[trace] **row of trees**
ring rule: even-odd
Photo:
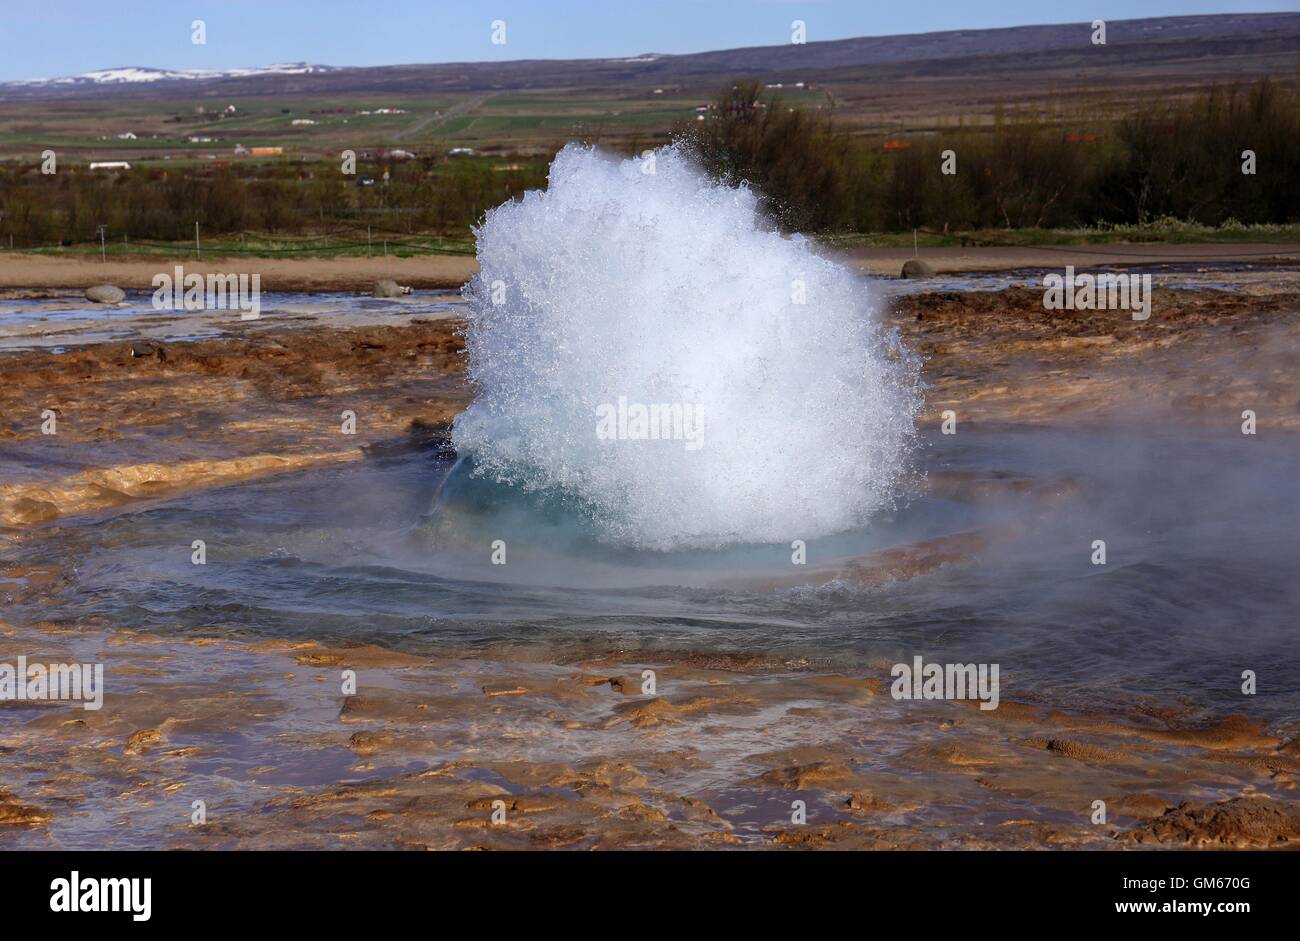
[[[0,166],[0,246],[42,246],[93,240],[101,223],[117,239],[172,241],[192,238],[196,220],[208,235],[254,232],[294,235],[373,227],[376,232],[463,234],[485,209],[545,183],[546,160],[512,162],[507,170],[495,170],[492,162],[476,158],[391,163],[389,181],[383,181],[383,166],[359,164],[355,177],[342,174],[338,162],[231,164],[205,167],[145,168],[108,172],[61,165],[54,174],[45,175],[35,166]],[[357,186],[359,178],[372,178],[373,185]]]
[[[1040,227],[1053,228],[1145,223],[1165,216],[1209,225],[1300,222],[1300,93],[1266,78],[1247,88],[1213,89],[1182,103],[1158,103],[1119,121],[1080,134],[1030,115],[998,115],[991,127],[954,129],[892,142],[851,136],[829,113],[788,107],[756,83],[740,83],[722,93],[709,120],[682,123],[673,133],[690,144],[711,174],[733,183],[747,180],[761,194],[786,229],[823,233]],[[44,176],[35,165],[0,167],[0,245],[32,246],[91,241],[101,223],[117,238],[171,241],[191,238],[196,220],[210,236],[248,231],[290,235],[361,229],[463,235],[487,208],[546,184],[546,159],[519,159],[508,165],[482,159],[429,159],[393,163],[386,184],[379,164],[359,166],[354,178],[329,161],[158,168],[108,174],[72,167]],[[374,178],[374,186],[356,186],[363,175]]]
[[[1081,134],[1028,115],[998,115],[991,127],[955,129],[893,142],[850,137],[827,113],[790,109],[755,83],[740,83],[718,98],[714,120],[682,124],[676,132],[693,146],[708,169],[721,179],[752,183],[785,227],[807,231],[896,231],[920,227],[947,230],[1142,224],[1165,216],[1215,226],[1230,220],[1246,223],[1300,222],[1300,93],[1266,78],[1247,88],[1216,88],[1183,103],[1158,103],[1117,122]]]

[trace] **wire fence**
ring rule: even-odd
[[[384,233],[359,234],[355,232],[307,236],[285,236],[268,233],[241,232],[220,234],[206,240],[169,241],[123,237],[119,240],[108,236],[41,244],[0,243],[0,254],[23,254],[72,252],[78,254],[100,252],[105,255],[152,254],[197,254],[201,252],[224,255],[284,256],[322,254],[434,254],[474,255],[473,241],[438,235],[391,235]]]
[[[196,254],[266,256],[355,255],[474,255],[474,240],[434,234],[347,231],[315,235],[286,235],[248,230],[183,241],[103,237],[35,244],[0,243],[0,254],[92,254],[98,251],[105,256]],[[1055,243],[1040,244],[1015,237],[999,238],[996,233],[949,233],[921,228],[915,234],[944,240],[942,247],[999,248],[1081,255],[1146,257],[1163,252],[1169,241],[1157,238],[1150,243],[1121,241],[1094,243],[1090,246]],[[1276,249],[1250,250],[1240,244],[1225,244],[1222,251],[1213,249],[1216,239],[1194,238],[1186,241],[1200,245],[1197,257],[1235,259],[1276,256]],[[832,247],[872,247],[871,241],[884,233],[827,233],[816,236],[817,241]],[[1278,232],[1274,239],[1289,243],[1295,240],[1289,232]],[[1064,240],[1078,236],[1073,232],[1059,232]],[[889,245],[876,247],[905,247],[892,241]],[[1260,241],[1257,236],[1242,241]]]

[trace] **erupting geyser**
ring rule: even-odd
[[[476,233],[480,271],[468,287],[467,344],[475,402],[455,423],[454,443],[479,474],[521,490],[559,494],[592,522],[603,539],[627,546],[664,550],[807,539],[860,526],[890,500],[906,464],[920,401],[917,360],[879,322],[862,280],[852,271],[820,255],[801,237],[787,239],[766,223],[751,190],[715,184],[676,144],[643,158],[623,159],[571,144],[556,156],[546,189],[493,209]]]

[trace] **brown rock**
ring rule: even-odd
[[[411,288],[399,285],[396,281],[390,278],[385,278],[377,281],[373,287],[372,295],[377,298],[396,298],[411,293]]]
[[[102,284],[89,287],[85,292],[86,299],[95,303],[114,304],[122,302],[125,297],[125,292],[113,285]]]
[[[1169,801],[1152,794],[1141,792],[1111,798],[1106,801],[1107,806],[1110,811],[1127,816],[1139,818],[1152,818],[1160,815],[1171,809],[1173,805]]]
[[[852,777],[852,773],[848,767],[842,764],[833,762],[816,762],[808,765],[775,769],[762,775],[760,781],[771,786],[780,787],[789,790],[824,789],[831,785],[844,783]]]
[[[0,826],[16,826],[31,827],[44,825],[51,819],[51,815],[36,806],[21,803],[15,796],[8,792],[0,790]]]
[[[873,813],[886,813],[894,809],[894,805],[872,795],[855,793],[851,795],[845,802],[845,806],[853,812],[862,814]]]
[[[1186,801],[1140,827],[1117,835],[1119,840],[1141,844],[1165,844],[1243,848],[1264,848],[1293,847],[1300,843],[1300,804],[1282,802],[1265,797],[1252,798],[1241,797],[1218,803],[1202,804]]]
[[[150,751],[152,747],[162,742],[162,734],[156,729],[146,729],[135,732],[127,738],[124,748],[124,754],[131,755],[141,755]]]

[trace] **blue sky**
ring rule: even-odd
[[[677,53],[788,42],[791,19],[806,21],[808,41],[940,30],[1205,13],[1297,10],[1298,0],[1005,0],[923,0],[905,4],[890,0],[373,0],[0,0],[0,80],[58,76],[125,65],[166,68],[230,68],[301,60],[330,65],[366,65],[531,58],[619,57],[646,52]],[[507,44],[498,47],[490,42],[490,22],[496,18],[507,22]],[[190,42],[190,22],[197,18],[207,23],[207,45]]]

